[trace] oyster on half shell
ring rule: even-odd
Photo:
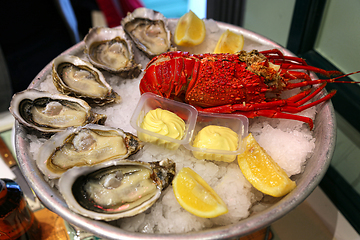
[[[167,26],[167,19],[160,13],[151,9],[145,8],[136,8],[132,13],[128,13],[126,17],[122,19],[121,24],[126,32],[131,38],[139,49],[143,51],[149,58],[152,58],[171,49],[171,33]]]
[[[89,103],[101,106],[108,103],[115,102],[115,103],[120,102],[120,97],[105,80],[105,78],[101,72],[88,62],[83,60],[76,56],[68,55],[64,55],[56,58],[53,63],[52,72],[53,82],[58,91],[63,94],[81,98],[89,102]]]
[[[11,112],[15,119],[25,126],[39,131],[43,133],[54,133],[62,131],[69,127],[85,125],[89,123],[93,123],[104,124],[106,117],[105,115],[95,113],[91,111],[91,108],[88,103],[80,99],[60,94],[53,94],[48,92],[35,90],[36,89],[30,89],[14,94],[10,106],[9,111]]]
[[[92,64],[97,67],[110,72],[118,75],[125,78],[132,78],[136,77],[140,74],[141,70],[141,65],[136,63],[134,59],[134,55],[131,42],[126,35],[122,27],[121,26],[116,28],[96,27],[89,30],[88,34],[84,37],[85,47],[85,53]]]
[[[120,129],[99,125],[89,124],[84,126],[76,128],[69,128],[62,132],[55,134],[40,147],[36,161],[38,168],[40,169],[47,179],[55,179],[60,178],[63,173],[76,166],[89,166],[113,159],[124,159],[135,153],[142,148],[142,145],[138,138],[130,133],[126,133]]]
[[[170,184],[175,174],[175,163],[168,159],[157,162],[147,163],[139,161],[121,160],[114,160],[87,167],[75,167],[63,174],[59,181],[59,189],[69,208],[74,212],[93,219],[109,221],[121,218],[133,216],[146,210],[153,205],[160,196],[162,191]]]

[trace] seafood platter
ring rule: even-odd
[[[151,81],[146,82],[145,74],[151,74],[149,62],[157,58],[155,65],[165,63],[168,59],[190,59],[189,54],[194,54],[196,59],[203,59],[204,54],[210,57],[220,36],[227,30],[243,36],[244,40],[243,50],[250,53],[254,48],[260,52],[276,49],[286,56],[295,57],[292,53],[267,38],[242,28],[209,19],[204,19],[206,34],[204,41],[196,46],[178,46],[173,42],[174,34],[178,19],[166,19],[159,13],[150,9],[142,8],[130,13],[117,28],[98,27],[91,29],[85,38],[49,63],[36,77],[27,90],[14,94],[10,109],[16,120],[14,134],[16,151],[20,168],[43,205],[80,229],[106,239],[226,239],[244,236],[268,226],[299,205],[317,186],[327,170],[335,147],[336,125],[333,106],[330,101],[324,101],[286,119],[270,118],[262,111],[252,111],[259,115],[208,113],[201,110],[202,105],[190,104],[159,95],[157,91],[147,91],[151,86]],[[246,153],[245,139],[249,133],[282,169],[291,183],[291,189],[284,194],[276,196],[260,191],[239,168],[240,163],[239,156]],[[210,192],[215,192],[226,211],[210,216],[191,211],[178,200],[182,185],[178,176],[194,176],[194,172],[201,177],[194,177]],[[204,129],[209,126],[222,127],[222,132],[230,128],[236,147],[223,150],[218,150],[195,144],[214,137],[200,137],[199,127]],[[181,129],[179,138],[150,130],[151,124],[145,125],[149,113],[163,116],[171,120],[175,129]],[[157,23],[150,32],[157,32],[163,39],[151,42],[144,32],[153,22]],[[100,199],[89,199],[104,189],[123,189],[116,193],[100,195]],[[319,94],[311,95],[315,101],[327,96],[326,90],[317,88],[319,84],[307,89],[319,89]],[[70,85],[72,78],[95,79],[95,84],[83,85],[80,80]],[[281,97],[297,96],[299,89],[285,91]],[[170,70],[172,66],[161,70],[165,80],[167,76],[178,72]],[[46,121],[53,116],[59,116],[60,120],[55,127]],[[313,79],[317,79],[315,74],[306,72]],[[166,57],[158,62],[158,55]],[[168,81],[164,88],[173,84]],[[112,207],[105,207],[111,201]],[[110,55],[121,53],[114,58]],[[182,169],[189,169],[185,174]]]

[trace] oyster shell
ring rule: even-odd
[[[160,196],[162,191],[170,184],[175,174],[175,163],[167,159],[159,162],[147,163],[138,161],[122,160],[114,160],[87,167],[75,167],[63,174],[59,181],[59,189],[69,208],[74,212],[93,219],[109,221],[125,217],[129,217],[143,212],[153,205]]]
[[[122,27],[112,28],[100,27],[96,27],[91,29],[84,39],[85,45],[85,53],[92,64],[97,67],[118,75],[125,78],[132,78],[136,77],[140,74],[141,70],[141,65],[136,63],[134,59],[134,55],[131,42],[126,35]]]
[[[105,115],[95,113],[91,111],[91,108],[88,103],[80,99],[60,94],[53,94],[48,92],[35,90],[36,89],[29,89],[13,95],[9,110],[11,112],[15,119],[25,126],[39,131],[45,133],[54,133],[62,131],[69,127],[75,126],[76,127],[85,125],[89,123],[93,123],[104,124],[106,117]]]
[[[95,104],[101,106],[108,103],[120,101],[120,97],[111,87],[106,81],[102,73],[88,62],[83,60],[78,57],[70,55],[64,55],[56,58],[53,63],[52,72],[53,82],[59,92],[63,94],[82,98],[91,104]]]
[[[137,152],[142,147],[141,143],[136,136],[118,129],[100,125],[89,124],[84,126],[76,128],[69,128],[62,132],[55,134],[40,147],[36,161],[38,167],[48,179],[56,179],[61,177],[61,175],[69,169],[75,166],[89,166],[113,159],[124,159]]]
[[[151,9],[145,8],[136,8],[132,13],[128,13],[126,17],[122,19],[121,24],[126,32],[131,38],[139,49],[143,51],[149,58],[152,58],[171,49],[171,33],[167,26],[167,19],[160,13]]]

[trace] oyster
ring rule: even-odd
[[[64,55],[56,58],[53,63],[52,72],[53,82],[59,92],[63,94],[82,98],[92,104],[100,105],[101,106],[108,103],[120,101],[120,97],[111,87],[106,81],[102,73],[88,62],[83,60],[78,57],[70,55]]]
[[[171,49],[171,33],[167,26],[167,21],[165,17],[160,13],[151,9],[143,8],[136,8],[132,13],[128,13],[126,17],[122,19],[121,24],[126,32],[131,38],[139,49],[143,51],[149,58],[152,58]]]
[[[63,174],[59,181],[59,189],[69,208],[75,212],[82,215],[93,219],[109,221],[125,217],[129,217],[143,212],[153,205],[160,196],[162,191],[170,184],[175,174],[175,163],[168,159],[159,162],[147,163],[138,161],[122,160],[118,159],[88,167],[75,167]]]
[[[96,27],[91,29],[84,39],[85,45],[85,52],[89,60],[93,65],[97,67],[118,75],[125,78],[132,78],[136,77],[140,74],[141,70],[141,65],[136,63],[134,59],[134,55],[131,42],[126,35],[122,27],[112,28],[100,27]]]
[[[91,108],[88,103],[80,99],[60,94],[53,94],[48,92],[35,90],[36,89],[29,89],[13,95],[9,110],[11,112],[15,119],[25,126],[32,128],[44,133],[53,133],[61,131],[69,127],[75,126],[76,127],[85,125],[89,123],[93,123],[104,124],[106,117],[105,115],[95,113],[91,111]]]
[[[89,124],[84,126],[76,128],[69,128],[62,132],[55,134],[40,147],[36,161],[38,167],[48,179],[56,179],[69,169],[75,166],[89,166],[113,159],[124,159],[137,152],[142,147],[141,143],[136,136],[118,129],[100,125]]]

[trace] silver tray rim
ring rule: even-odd
[[[150,234],[129,232],[105,222],[93,220],[79,215],[69,210],[65,202],[58,192],[54,191],[44,179],[42,174],[37,167],[35,162],[29,154],[29,139],[27,138],[28,130],[23,127],[19,122],[15,121],[14,134],[15,147],[17,158],[21,171],[43,205],[50,210],[56,213],[66,221],[84,230],[92,233],[97,236],[108,239],[216,239],[225,239],[244,236],[268,226],[288,213],[305,200],[318,185],[328,169],[335,148],[336,130],[336,121],[334,109],[330,100],[317,108],[318,112],[315,121],[314,134],[316,138],[316,145],[314,153],[312,157],[308,159],[303,173],[299,176],[295,176],[297,183],[297,188],[270,207],[262,211],[231,225],[217,227],[195,232],[176,234]],[[295,56],[293,53],[271,40],[258,34],[240,27],[218,21],[217,23],[221,29],[228,29],[243,34],[245,38],[251,39],[262,44],[271,46],[279,49],[287,55]],[[51,72],[52,60],[34,79],[28,88],[34,88]],[[60,54],[73,54],[84,48],[84,42],[82,41]],[[321,95],[327,94],[326,90],[322,90]],[[316,79],[316,75],[312,74],[312,77]],[[175,21],[175,19],[169,19],[169,21]]]

